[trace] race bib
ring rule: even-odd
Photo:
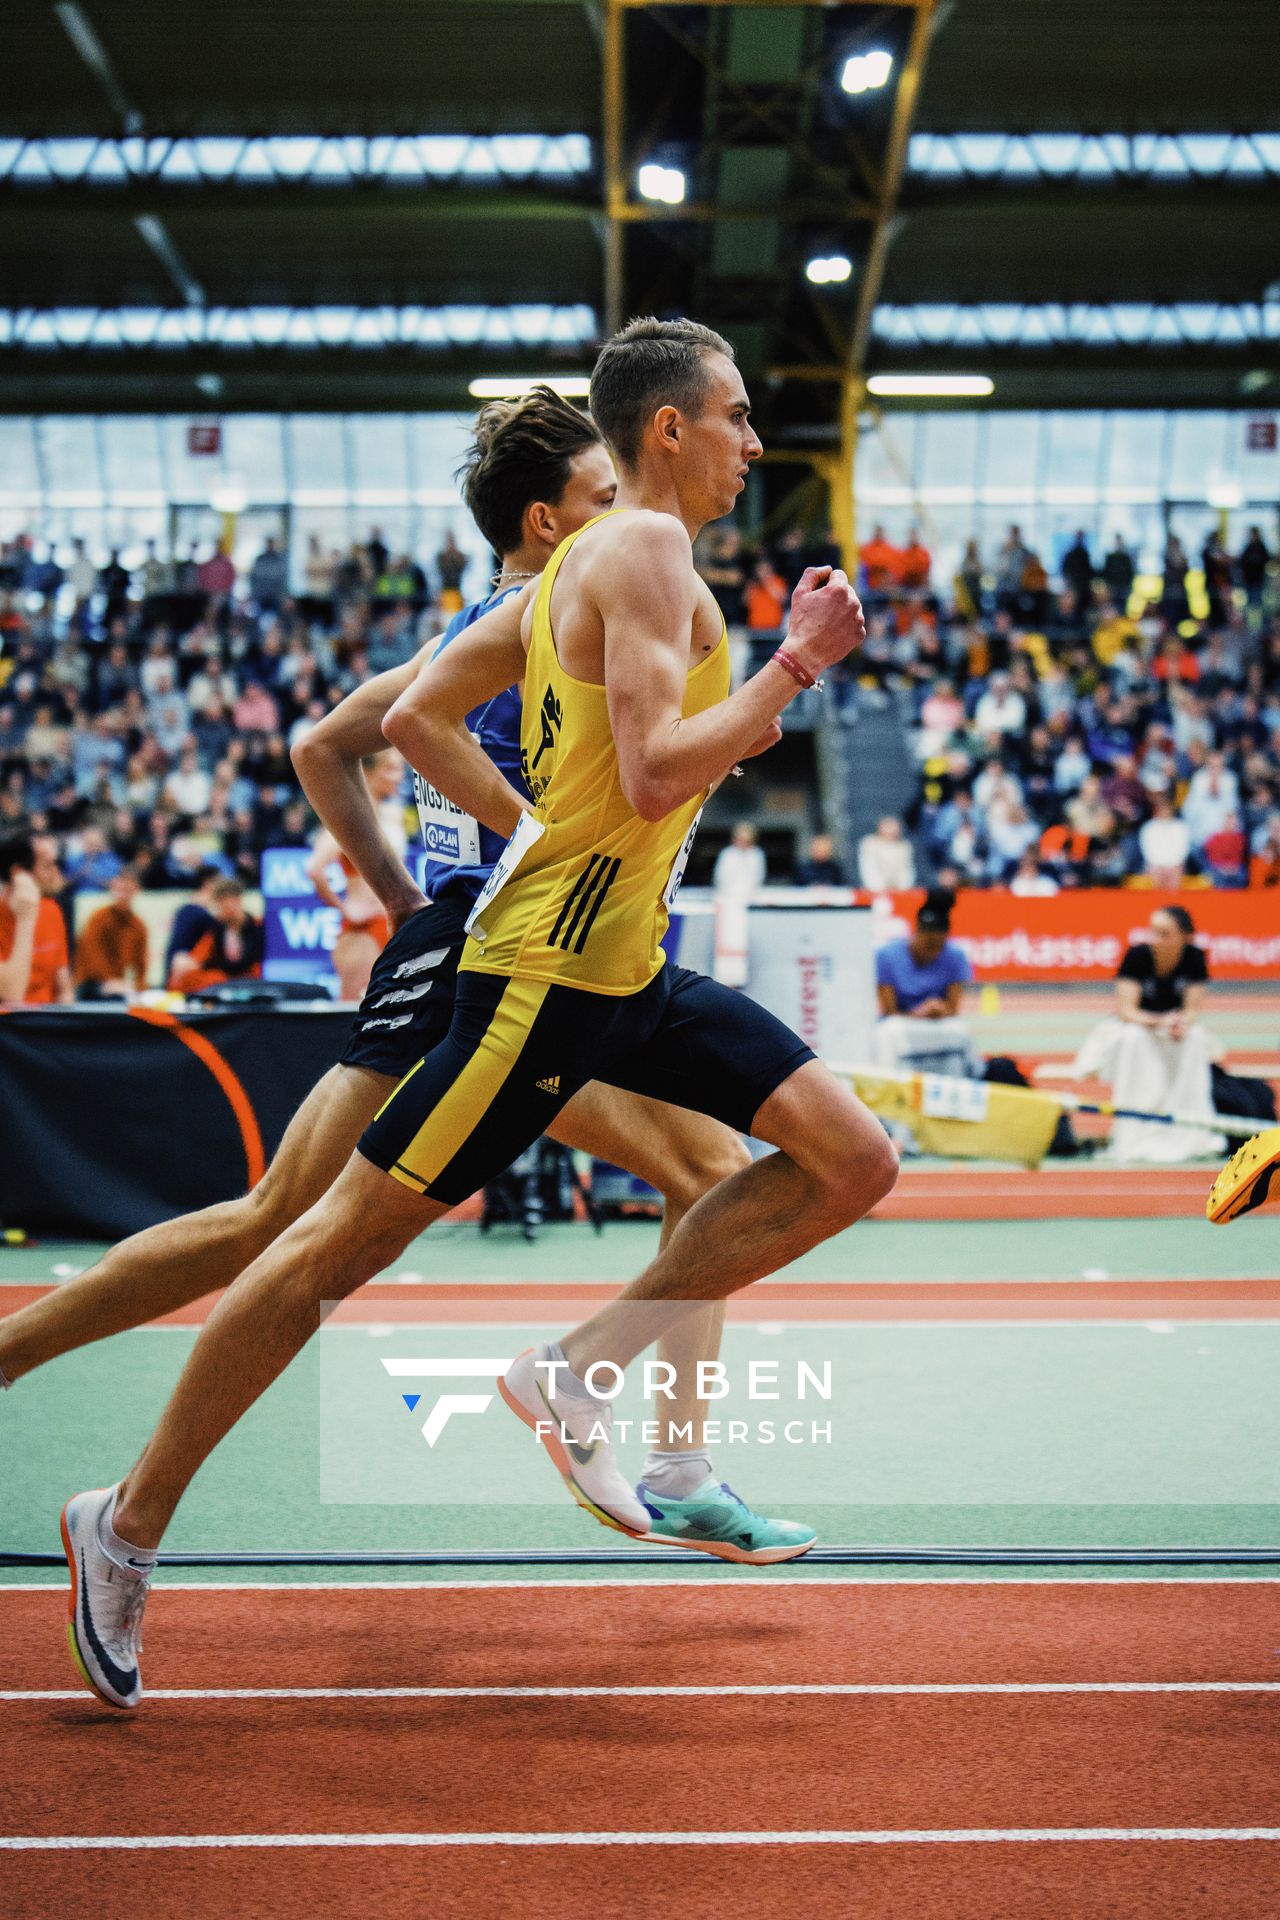
[[[530,811],[522,812],[519,823],[504,848],[478,897],[466,922],[465,931],[482,945],[486,935],[476,924],[515,871],[532,846],[542,837],[545,829]]]
[[[453,865],[474,866],[481,864],[479,826],[476,819],[463,811],[415,771],[413,777],[413,791],[423,845],[430,859]]]
[[[681,845],[662,896],[663,905],[669,912],[680,889],[704,808],[699,808]]]

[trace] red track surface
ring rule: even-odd
[[[728,1301],[729,1320],[753,1324],[770,1318],[792,1324],[808,1322],[1047,1320],[1122,1321],[1280,1319],[1280,1278],[1024,1281],[759,1283]],[[372,1283],[338,1306],[327,1324],[395,1325],[522,1324],[581,1317],[595,1305],[616,1297],[617,1288],[606,1284],[572,1283],[514,1287],[479,1282],[402,1284]],[[46,1286],[4,1287],[0,1304],[12,1312],[53,1290]],[[203,1325],[211,1303],[206,1297],[154,1324],[190,1326]]]
[[[1030,1219],[1191,1217],[1202,1218],[1213,1171],[1196,1168],[1145,1168],[1141,1170],[1083,1166],[1077,1169],[1045,1168],[1033,1172],[968,1168],[957,1171],[907,1171],[871,1217],[876,1219],[925,1220],[1021,1220]]]
[[[95,1835],[883,1831],[1280,1827],[1273,1694],[1104,1694],[683,1698],[152,1700],[127,1721],[81,1699],[0,1703],[0,1735],[21,1764],[5,1770],[2,1817],[7,1834]],[[796,1684],[1277,1680],[1276,1585],[1165,1583],[1134,1585],[784,1585],[158,1593],[148,1651],[151,1687]],[[599,1915],[912,1914],[919,1920],[1029,1915],[1275,1916],[1280,1848],[1270,1842],[1004,1842],[827,1846],[381,1848],[0,1854],[0,1904],[25,1920],[87,1903],[103,1914],[508,1914],[585,1907]],[[59,1594],[0,1592],[10,1688],[66,1688]]]
[[[262,1920],[521,1920],[533,1914],[590,1915],[593,1920],[764,1920],[1042,1920],[1276,1920],[1276,1846],[1239,1843],[1177,1847],[1130,1841],[1088,1845],[902,1848],[597,1849],[374,1852],[335,1855],[286,1852],[29,1856],[10,1864],[11,1913],[22,1920],[62,1920],[88,1903],[99,1916],[145,1915],[145,1920]]]
[[[158,1590],[148,1619],[147,1680],[149,1687],[581,1685],[1162,1680],[1280,1680],[1280,1582],[1058,1583],[1037,1581],[802,1584],[761,1582],[750,1585],[564,1586],[230,1590]],[[45,1689],[76,1685],[60,1634],[65,1602],[56,1593],[0,1589],[0,1627],[7,1648],[4,1688]]]

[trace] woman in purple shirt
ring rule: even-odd
[[[972,980],[971,965],[962,949],[950,941],[950,896],[940,893],[929,895],[918,912],[914,936],[887,944],[877,955],[877,997],[881,1017],[903,1015],[919,1019],[940,1019],[958,1016],[963,988]]]

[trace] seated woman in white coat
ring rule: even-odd
[[[1099,1078],[1110,1084],[1115,1106],[1211,1122],[1214,1112],[1210,1072],[1218,1047],[1200,1020],[1208,992],[1209,974],[1204,952],[1194,942],[1194,922],[1184,907],[1160,907],[1151,915],[1149,940],[1128,948],[1115,981],[1115,1013],[1088,1035],[1076,1058],[1074,1070],[1078,1078]],[[1226,1143],[1207,1124],[1204,1128],[1119,1119],[1113,1123],[1112,1148],[1117,1160],[1170,1164],[1221,1153]]]

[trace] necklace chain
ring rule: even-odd
[[[541,577],[539,571],[513,570],[501,569],[491,576],[491,585],[496,588],[505,581],[511,581],[523,579],[533,579]]]

